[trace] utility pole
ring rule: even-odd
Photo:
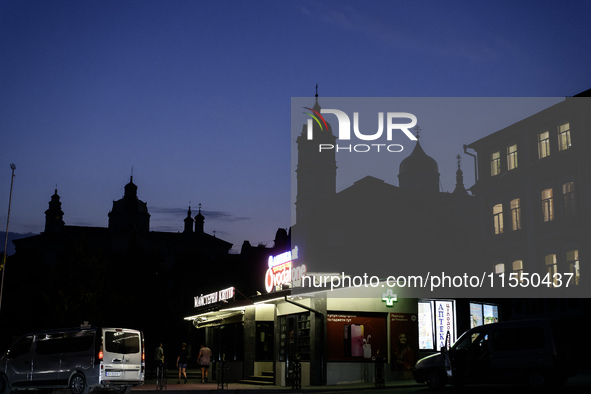
[[[0,268],[2,272],[0,286],[0,310],[1,312],[3,290],[4,286],[4,280],[6,267],[8,238],[9,222],[10,215],[12,194],[14,177],[14,173],[16,168],[15,164],[11,163],[10,167],[12,171],[10,191],[8,210],[7,219],[5,239],[4,248],[4,252],[2,262]]]

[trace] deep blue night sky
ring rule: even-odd
[[[290,98],[313,96],[316,82],[321,97],[566,97],[591,88],[589,38],[591,34],[591,3],[587,1],[370,1],[157,1],[1,0],[0,5],[0,228],[4,231],[10,186],[10,162],[17,164],[9,231],[22,233],[42,231],[47,204],[57,184],[67,225],[106,226],[113,200],[121,198],[132,169],[140,200],[148,202],[152,230],[181,231],[189,202],[194,212],[201,202],[206,219],[205,230],[233,243],[238,250],[244,240],[271,245],[277,228],[291,226],[290,156],[293,142],[290,131]],[[445,137],[458,148],[442,151],[434,136],[430,143],[427,129],[423,146],[440,164],[444,189],[453,189],[455,156],[467,144],[495,130],[482,130]],[[466,178],[474,176],[466,169]]]

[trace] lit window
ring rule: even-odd
[[[546,222],[552,221],[554,219],[553,204],[553,199],[552,188],[546,189],[541,192],[542,205],[542,209],[543,221]]]
[[[569,284],[579,285],[580,276],[579,257],[578,250],[571,250],[566,252],[566,259],[568,267],[570,273],[573,273],[573,276]]]
[[[540,159],[541,159],[550,155],[550,140],[549,133],[550,132],[546,131],[539,134],[538,135],[538,154]]]
[[[574,182],[570,182],[563,184],[562,189],[564,205],[564,212],[566,216],[572,216],[576,214],[575,195],[574,186]]]
[[[521,199],[518,198],[511,200],[510,205],[511,212],[512,226],[512,230],[514,231],[519,230],[522,228],[521,221],[521,215],[520,200]]]
[[[517,145],[512,145],[507,148],[507,165],[509,171],[518,167],[517,149]]]
[[[562,151],[567,149],[571,147],[571,141],[570,126],[569,122],[559,126],[558,139],[559,147],[559,151]]]
[[[491,176],[495,176],[500,174],[501,170],[500,161],[500,151],[499,153],[498,151],[491,154]]]
[[[522,281],[523,267],[523,261],[521,260],[517,260],[512,263],[512,273],[516,273],[519,281],[521,282]]]
[[[493,207],[493,218],[494,234],[502,234],[503,232],[503,208],[502,204],[498,204]]]
[[[499,263],[495,265],[495,274],[501,274],[505,272],[505,268],[503,263]]]
[[[557,275],[554,275],[558,273],[557,266],[556,254],[550,254],[545,256],[545,264],[547,272],[550,276],[550,278],[553,282],[556,287],[557,285],[557,279],[558,281]]]

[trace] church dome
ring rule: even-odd
[[[410,189],[418,190],[439,191],[439,171],[437,162],[431,157],[426,154],[421,146],[418,140],[412,153],[400,163],[398,176],[400,187]]]
[[[408,173],[418,174],[419,173],[439,173],[438,164],[434,159],[426,154],[422,148],[418,140],[412,153],[400,163],[399,170],[399,174]]]

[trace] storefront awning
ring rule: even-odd
[[[197,328],[202,328],[219,326],[225,324],[237,323],[243,321],[244,310],[232,311],[220,311],[216,312],[193,317],[191,318],[193,325]]]

